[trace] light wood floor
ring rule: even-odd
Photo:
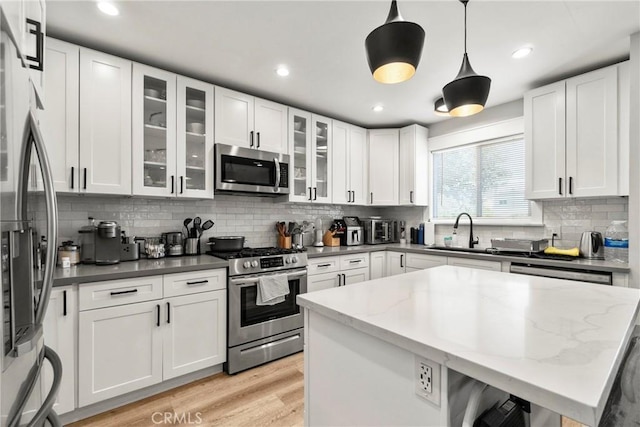
[[[99,427],[146,426],[169,425],[156,422],[162,420],[162,416],[154,413],[189,414],[193,425],[201,418],[201,426],[265,426],[274,427],[303,425],[303,353],[299,353],[232,376],[222,373],[185,385],[128,405],[79,421],[69,426],[75,427],[94,426]],[[180,425],[187,425],[189,420],[185,419]]]

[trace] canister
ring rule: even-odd
[[[76,245],[71,241],[64,241],[58,248],[57,266],[62,266],[62,258],[68,258],[71,265],[79,264],[81,259],[80,254],[80,246]]]

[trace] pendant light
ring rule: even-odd
[[[379,82],[389,84],[398,83],[408,80],[414,75],[421,57],[425,36],[424,30],[416,23],[404,21],[398,10],[396,1],[393,0],[386,22],[372,31],[365,40],[365,44],[368,63],[374,79]]]
[[[451,116],[461,117],[473,115],[483,110],[485,104],[490,90],[491,81],[490,77],[477,75],[471,66],[468,58],[466,42],[467,41],[466,10],[468,0],[459,0],[463,3],[465,12],[464,31],[464,54],[462,64],[456,78],[443,87],[444,100]]]
[[[439,116],[448,116],[450,115],[448,111],[448,109],[442,96],[435,101],[434,106],[434,113]]]

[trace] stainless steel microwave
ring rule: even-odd
[[[215,144],[215,189],[217,193],[223,192],[236,193],[257,193],[263,195],[277,196],[289,194],[289,155],[264,151],[222,144]]]

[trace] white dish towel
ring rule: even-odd
[[[272,275],[260,277],[257,287],[257,294],[256,305],[274,305],[285,301],[285,296],[290,293],[288,278],[286,274],[281,274],[279,275]]]

